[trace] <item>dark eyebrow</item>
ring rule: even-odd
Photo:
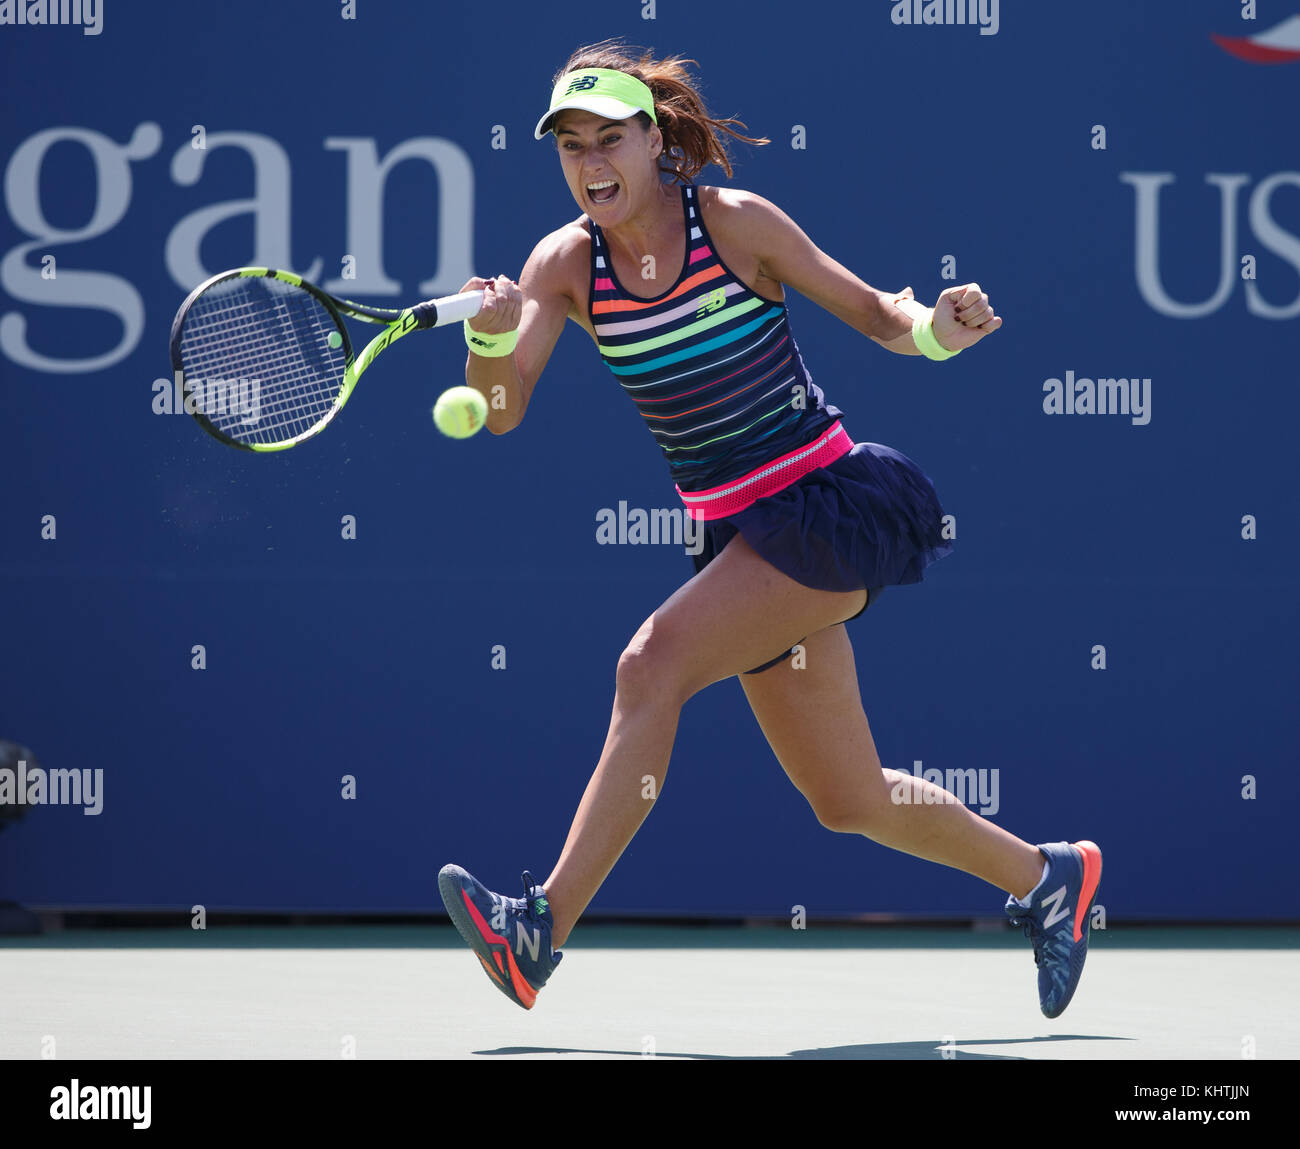
[[[611,121],[601,124],[596,130],[597,135],[609,128],[621,129],[625,124],[621,121]],[[557,128],[555,132],[557,136],[565,134],[578,135],[578,133],[572,129],[567,129]]]

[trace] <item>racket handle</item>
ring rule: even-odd
[[[481,310],[485,293],[481,290],[462,293],[425,302],[414,306],[412,310],[417,320],[418,328],[424,328],[446,325],[472,318]]]

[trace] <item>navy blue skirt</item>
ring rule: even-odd
[[[736,514],[698,524],[704,531],[702,551],[692,559],[698,574],[739,532],[760,556],[794,580],[813,589],[842,592],[921,582],[925,567],[952,552],[952,543],[942,537],[942,508],[931,481],[914,462],[896,450],[880,444],[859,443],[828,467],[817,468],[791,485]]]

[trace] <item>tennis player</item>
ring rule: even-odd
[[[467,383],[489,398],[488,430],[501,435],[518,425],[567,319],[582,327],[650,426],[685,506],[705,533],[694,576],[642,624],[617,662],[615,703],[606,741],[555,868],[541,885],[525,870],[523,898],[502,898],[456,865],[443,868],[438,883],[448,913],[498,989],[528,1009],[561,959],[560,947],[638,829],[662,788],[683,703],[711,684],[736,675],[777,759],[824,826],[976,875],[1009,894],[1005,911],[1033,942],[1042,1011],[1055,1018],[1072,1000],[1084,963],[1102,856],[1093,842],[1030,845],[978,815],[930,782],[882,767],[861,701],[846,622],[861,614],[889,586],[920,582],[925,567],[951,551],[941,532],[942,508],[930,481],[911,459],[886,446],[854,442],[806,369],[787,320],[785,291],[799,292],[890,352],[942,360],[972,347],[1002,326],[987,295],[974,283],[946,290],[931,310],[911,297],[875,290],[822,251],[779,208],[755,194],[693,182],[710,162],[732,175],[724,137],[765,144],[738,132],[742,122],[710,118],[682,58],[654,59],[611,41],[581,49],[562,68],[535,137],[554,136],[563,177],[583,215],[541,239],[518,280],[473,278],[462,290],[485,290],[485,307],[467,326]],[[797,643],[804,648],[799,669],[789,657]]]

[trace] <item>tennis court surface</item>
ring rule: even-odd
[[[593,923],[579,927],[535,1009],[525,1013],[494,989],[450,926],[211,926],[206,930],[74,930],[0,943],[0,975],[6,987],[0,1058],[117,1059],[771,1059],[993,1059],[1235,1062],[1300,1058],[1300,980],[1296,976],[1300,928],[1116,928],[1093,932],[1088,966],[1077,996],[1063,1017],[1051,1022],[1039,1013],[1032,951],[1017,933],[959,928],[642,926]]]

